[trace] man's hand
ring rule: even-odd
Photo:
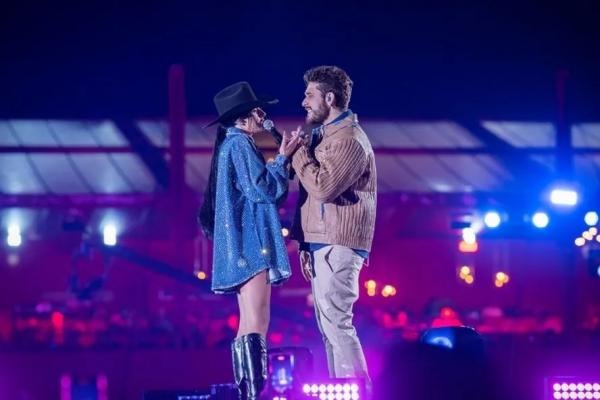
[[[302,126],[298,126],[296,130],[292,131],[292,135],[296,135],[300,138],[299,142],[299,146],[305,146],[309,145],[310,139],[310,135],[303,131],[301,127]]]
[[[313,277],[311,261],[310,252],[305,250],[301,250],[299,254],[300,258],[300,265],[302,274],[306,281],[310,282]]]

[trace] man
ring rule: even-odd
[[[317,125],[309,139],[294,154],[292,164],[300,182],[300,195],[293,236],[300,242],[300,257],[302,272],[305,278],[311,282],[317,321],[325,344],[330,377],[362,377],[370,387],[370,381],[366,363],[361,345],[352,322],[352,308],[359,296],[359,273],[365,260],[369,255],[373,238],[376,207],[376,170],[373,150],[367,136],[359,125],[355,114],[348,108],[353,84],[346,72],[335,66],[321,66],[308,70],[304,75],[306,90],[302,105],[307,111],[306,122],[310,125]]]

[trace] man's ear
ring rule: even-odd
[[[328,106],[331,107],[333,106],[334,101],[335,97],[333,93],[332,92],[328,92],[327,94],[326,92],[325,100]]]

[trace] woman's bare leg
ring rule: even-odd
[[[267,271],[263,271],[256,275],[244,284],[237,295],[240,312],[240,321],[237,336],[238,337],[251,333],[258,333],[265,337],[268,330],[270,319],[270,308],[271,286],[267,281]]]

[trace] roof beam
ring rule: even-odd
[[[514,179],[514,182],[507,184],[517,191],[527,188],[528,193],[538,193],[550,183],[554,176],[553,171],[534,160],[530,158],[530,155],[539,153],[530,153],[524,152],[519,148],[515,147],[483,127],[480,122],[466,121],[463,120],[458,122],[477,138],[483,142],[486,147],[492,150],[492,154],[496,155],[505,168],[510,172]],[[556,148],[549,148],[548,155],[556,155]],[[509,190],[506,192],[512,192],[515,190]]]
[[[166,189],[169,185],[169,167],[164,155],[164,151],[151,143],[144,133],[139,128],[133,120],[114,120],[115,124],[129,143],[132,149],[141,159],[152,174],[158,184]]]

